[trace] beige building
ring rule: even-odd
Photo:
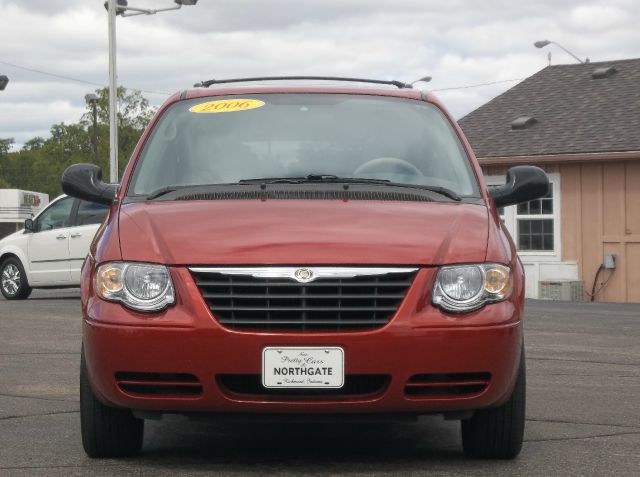
[[[527,275],[527,297],[540,297],[541,282],[557,280],[583,280],[585,293],[582,299],[589,300],[595,284],[595,301],[640,302],[640,59],[598,63],[549,66],[466,116],[459,121],[479,160],[489,184],[503,183],[507,167],[519,164],[538,165],[546,170],[552,184],[552,192],[543,199],[503,209],[502,216],[518,247]],[[607,255],[615,255],[615,268],[606,268],[612,265]]]

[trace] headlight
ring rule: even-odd
[[[106,300],[119,302],[132,309],[140,311],[160,311],[175,302],[175,295],[169,272],[165,266],[152,264],[119,262],[110,262],[98,266],[95,277],[95,289],[99,297]]]
[[[468,312],[479,308],[488,303],[501,301],[509,297],[512,287],[511,271],[509,267],[499,264],[488,263],[480,264],[441,267],[437,275],[433,291],[433,304],[445,310],[453,312]]]

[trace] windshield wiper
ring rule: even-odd
[[[399,183],[384,179],[342,177],[330,174],[310,174],[306,176],[294,177],[277,177],[246,179],[242,179],[235,183],[208,184],[173,186],[168,186],[157,189],[146,196],[145,200],[153,200],[162,196],[178,190],[199,187],[226,186],[249,184],[294,184],[317,183],[360,184],[385,185],[387,186],[409,188],[428,191],[443,195],[455,201],[460,201],[461,197],[453,191],[444,187],[415,184]]]
[[[295,177],[272,177],[264,178],[242,179],[237,182],[242,184],[263,183],[270,184],[285,183],[297,184],[306,183],[363,183],[386,184],[390,183],[391,181],[383,179],[353,178],[347,177],[341,177],[331,174],[308,174],[310,175]]]
[[[244,179],[239,181],[239,183],[249,184],[254,183],[274,184],[283,183],[297,184],[308,183],[331,183],[354,184],[367,184],[384,185],[425,190],[443,195],[456,201],[460,201],[461,197],[455,192],[445,187],[402,183],[393,182],[385,179],[342,177],[330,174],[310,174],[303,177],[280,177],[266,178]]]
[[[175,191],[186,189],[195,188],[206,186],[211,186],[217,184],[192,184],[188,185],[176,185],[166,186],[159,188],[144,196],[144,200],[153,200],[160,197]]]
[[[242,179],[237,182],[239,184],[258,184],[262,183],[269,184],[285,183],[290,184],[298,184],[303,183],[307,181],[306,177],[269,177],[267,178],[260,178],[246,179]]]
[[[175,186],[167,186],[158,189],[152,192],[145,197],[145,200],[153,200],[161,196],[179,189],[179,187]]]

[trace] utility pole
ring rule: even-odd
[[[108,12],[108,33],[109,55],[109,118],[110,140],[110,183],[118,183],[118,135],[117,112],[117,76],[116,53],[116,14],[125,17],[139,15],[152,15],[162,12],[181,9],[183,5],[188,6],[195,6],[198,0],[174,0],[175,5],[170,7],[154,9],[139,8],[128,5],[128,0],[107,0],[104,5]]]
[[[92,163],[97,165],[98,161],[97,140],[97,105],[99,98],[96,94],[91,93],[84,96],[87,103],[91,106],[92,110],[93,123],[92,134]]]
[[[110,140],[109,144],[110,158],[110,183],[118,183],[118,134],[117,111],[117,84],[116,61],[116,0],[108,0],[108,31],[109,53],[109,108]]]

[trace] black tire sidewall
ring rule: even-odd
[[[129,409],[112,408],[102,403],[94,394],[91,387],[83,346],[81,352],[80,375],[80,414],[81,434],[83,447],[88,456],[94,458],[105,458],[128,457],[136,455],[142,447],[144,428],[144,420],[135,418]]]
[[[512,393],[507,402],[496,408],[483,409],[476,411],[473,417],[462,422],[462,431],[463,445],[466,455],[473,458],[510,459],[517,457],[521,450],[524,436],[526,409],[526,366],[525,353],[523,344],[516,379]]]

